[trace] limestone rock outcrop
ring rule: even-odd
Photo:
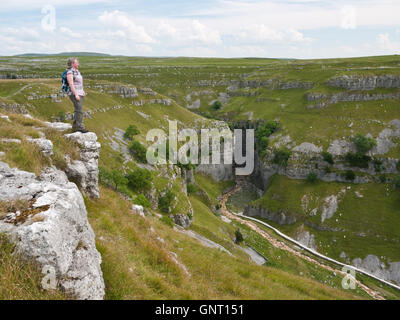
[[[33,259],[43,268],[54,271],[56,286],[75,299],[104,299],[104,282],[100,266],[101,262],[101,257],[95,246],[95,235],[87,219],[87,213],[82,195],[74,183],[69,182],[65,173],[54,168],[48,168],[37,178],[35,174],[8,167],[6,163],[0,162],[0,201],[10,202],[17,200],[26,200],[27,206],[24,210],[9,213],[0,219],[0,231],[9,235],[11,241],[15,243],[17,252],[27,259]]]
[[[369,76],[347,75],[342,75],[344,76],[335,77],[331,79],[326,82],[328,85],[343,88],[350,90],[372,90],[378,88],[400,88],[400,77],[395,75],[379,75]]]
[[[64,135],[66,138],[76,142],[80,148],[80,160],[76,160],[72,161],[67,157],[68,166],[66,170],[69,179],[77,183],[82,189],[86,193],[92,198],[99,198],[98,177],[98,159],[101,145],[97,140],[97,135],[92,132],[84,133],[76,132]]]
[[[385,280],[393,282],[400,285],[400,262],[390,262],[388,268],[376,255],[367,255],[365,259],[357,258],[352,261],[352,264],[356,267],[364,270],[371,273],[376,276]]]

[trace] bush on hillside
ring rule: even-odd
[[[127,186],[128,180],[120,171],[116,170],[108,170],[107,168],[99,166],[99,178],[100,182],[109,187],[117,191],[125,190],[123,188]]]
[[[212,108],[215,110],[220,110],[222,106],[222,103],[221,102],[217,100],[218,101],[216,101],[212,104]]]
[[[318,174],[314,172],[310,172],[307,176],[307,181],[311,183],[315,183],[316,182],[318,177],[317,175]]]
[[[134,203],[134,204],[143,206],[145,208],[149,208],[151,205],[149,201],[143,194],[140,194],[135,198]]]
[[[346,171],[343,175],[346,180],[350,181],[354,181],[354,180],[356,176],[354,172],[350,170]]]
[[[126,130],[124,134],[124,138],[128,140],[133,140],[134,138],[134,136],[138,135],[140,132],[136,126],[134,125],[130,125]]]
[[[332,154],[326,151],[323,151],[322,154],[323,160],[332,165],[334,164],[334,162]]]
[[[238,228],[235,232],[235,243],[240,244],[242,241],[243,243],[244,238],[243,240],[243,236],[239,229]]]
[[[280,149],[282,150],[276,150],[274,156],[273,163],[278,164],[281,166],[287,166],[287,163],[291,155],[291,152],[288,150]]]
[[[171,190],[167,190],[164,195],[159,197],[158,206],[159,210],[165,213],[169,213],[170,212],[170,208],[175,197],[175,195]]]
[[[130,153],[133,155],[136,160],[142,163],[146,163],[147,161],[146,156],[147,150],[139,141],[135,140],[134,139],[129,148]]]
[[[130,189],[136,192],[138,192],[150,189],[152,180],[152,176],[150,171],[146,169],[137,168],[127,173],[126,177],[128,181],[127,185]]]
[[[189,194],[193,194],[197,192],[197,190],[196,186],[190,183],[188,184],[187,185],[187,193]]]
[[[367,137],[361,134],[357,134],[356,136],[351,139],[354,144],[356,148],[358,153],[364,154],[371,150],[375,145],[376,147],[376,142],[373,138]]]
[[[349,165],[353,167],[366,168],[368,168],[371,157],[368,156],[358,152],[356,153],[352,153],[350,152],[346,154],[345,158]]]

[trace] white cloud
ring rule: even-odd
[[[377,39],[378,45],[379,45],[381,49],[383,49],[389,53],[396,53],[398,54],[400,50],[400,42],[392,41],[388,33],[383,33],[385,34],[379,34]]]
[[[192,40],[198,41],[207,44],[220,44],[222,43],[219,32],[208,27],[201,23],[197,20],[193,20],[189,29],[187,32],[187,39]]]
[[[144,27],[138,25],[130,18],[124,13],[120,11],[116,10],[112,12],[105,11],[97,18],[102,24],[115,30],[119,35],[123,35],[128,39],[138,43],[154,43],[155,41],[146,31]]]
[[[309,42],[313,39],[304,36],[304,34],[297,30],[292,28],[285,30],[278,30],[270,27],[263,24],[255,24],[244,28],[239,31],[232,30],[232,36],[238,40],[246,43],[253,42],[259,42],[263,43],[268,42],[282,43],[295,42]]]
[[[357,26],[357,22],[356,7],[347,5],[347,6],[342,7],[341,14],[342,12],[342,16],[341,27],[344,29],[355,29]]]
[[[34,29],[25,27],[15,28],[9,27],[5,29],[6,33],[11,36],[14,36],[19,39],[26,40],[30,40],[39,39],[40,37],[40,33]]]
[[[82,38],[82,34],[75,32],[74,32],[70,29],[66,27],[60,27],[60,32],[67,35],[68,36],[72,37],[73,38]]]

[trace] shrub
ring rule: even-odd
[[[323,160],[332,165],[334,164],[334,162],[332,154],[326,151],[323,151],[322,154]]]
[[[128,182],[128,180],[120,171],[116,170],[109,170],[106,168],[100,166],[99,169],[99,176],[100,182],[107,186],[112,188],[115,190],[119,191],[123,190],[126,186]]]
[[[378,159],[374,159],[373,162],[375,171],[377,172],[381,172],[382,168],[382,161]]]
[[[212,104],[212,108],[215,110],[217,110],[221,109],[222,105],[222,104],[221,102],[217,100],[218,101],[216,101]]]
[[[147,160],[146,157],[147,150],[139,141],[135,140],[134,139],[129,148],[130,153],[133,155],[136,160],[142,163],[146,163]]]
[[[165,213],[169,213],[172,202],[174,200],[175,196],[175,195],[171,190],[167,190],[165,194],[164,195],[159,197],[158,206],[159,210]]]
[[[276,150],[275,153],[273,161],[276,164],[278,164],[282,166],[286,166],[291,154],[291,152],[290,151],[281,149],[282,150]]]
[[[325,168],[324,166],[324,172],[328,174],[332,172],[332,168],[330,166],[326,166]]]
[[[311,183],[315,183],[317,180],[317,173],[313,172],[310,172],[307,176],[307,181]]]
[[[187,192],[188,194],[192,194],[197,192],[197,190],[196,186],[190,183],[188,184],[187,185]]]
[[[383,174],[379,176],[379,179],[381,183],[385,183],[387,180],[387,178],[385,174]]]
[[[264,137],[266,136],[262,137],[261,138],[259,141],[259,147],[260,151],[263,151],[268,147],[269,141],[268,137]]]
[[[397,175],[394,179],[394,184],[396,188],[400,189],[400,175]]]
[[[371,159],[372,158],[368,156],[358,152],[356,153],[350,153],[350,152],[346,154],[345,158],[349,165],[353,167],[366,168],[368,168],[369,163]]]
[[[134,125],[129,125],[129,126],[126,130],[124,134],[124,138],[128,140],[133,140],[134,138],[134,136],[138,135],[140,132],[136,126]]]
[[[255,136],[258,142],[260,143],[261,138],[266,137],[268,137],[277,130],[278,126],[278,123],[275,121],[268,121],[268,122],[258,127],[255,132]]]
[[[349,181],[353,181],[355,178],[356,177],[354,172],[350,170],[346,171],[344,174],[344,178]]]
[[[376,141],[372,138],[367,137],[361,134],[357,134],[356,136],[352,138],[352,142],[355,144],[356,148],[359,153],[364,154],[369,151],[375,146],[376,146]]]
[[[175,226],[174,225],[174,224],[170,217],[169,217],[165,215],[161,217],[160,220],[167,225],[171,227]]]
[[[239,244],[240,243],[244,240],[243,237],[243,236],[239,229],[238,228],[235,232],[235,243]]]
[[[151,187],[152,177],[151,173],[150,171],[146,169],[136,168],[128,173],[126,176],[127,180],[128,180],[128,184],[127,184],[129,188],[136,192],[140,191],[147,190]]]
[[[397,170],[400,171],[400,160],[399,160],[396,165]]]
[[[145,208],[149,208],[151,206],[149,200],[142,194],[140,194],[135,198],[134,203],[135,204],[140,205],[144,207]]]

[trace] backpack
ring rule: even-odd
[[[61,88],[62,92],[67,93],[71,92],[70,91],[70,87],[68,83],[67,76],[68,71],[71,70],[72,70],[73,76],[75,80],[76,72],[70,68],[66,70],[62,73],[61,79],[62,77],[62,84]]]

